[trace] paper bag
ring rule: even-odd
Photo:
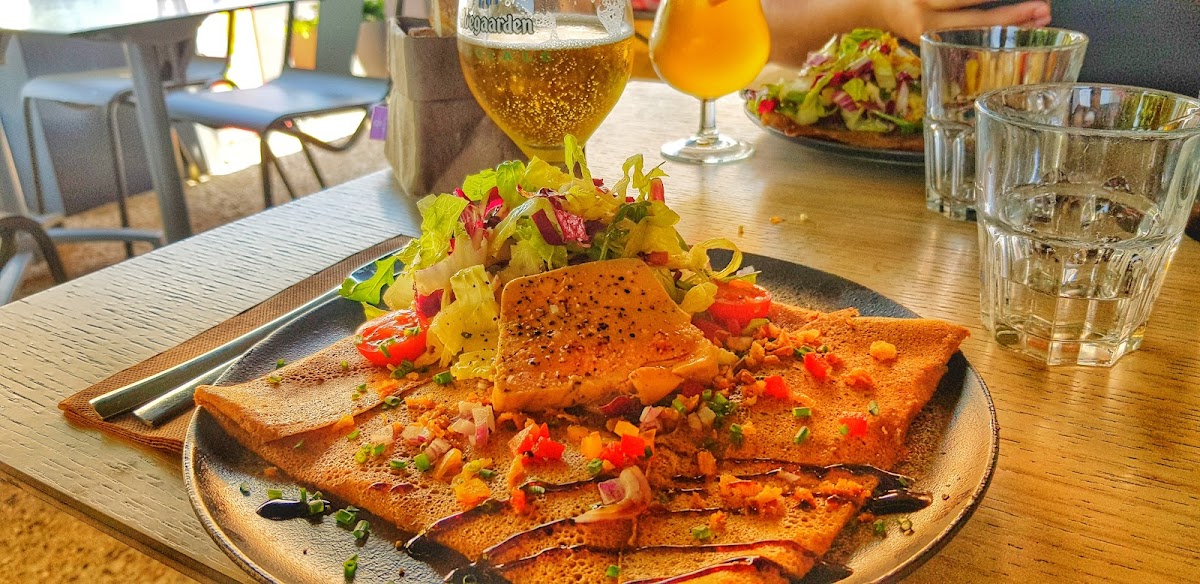
[[[469,90],[459,65],[456,38],[435,36],[430,29],[413,28],[406,31],[394,20],[389,30],[389,61],[393,85],[388,100],[388,126],[384,150],[402,189],[413,196],[450,192],[461,184],[465,176],[496,165],[506,160],[526,158],[521,151],[484,113]]]

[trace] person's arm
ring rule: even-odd
[[[820,48],[832,35],[858,28],[877,28],[886,30],[917,45],[923,32],[930,29],[1001,25],[1045,26],[1050,20],[1050,6],[1044,2],[1036,0],[986,9],[972,8],[988,0],[761,0],[771,33],[771,61],[783,64],[799,65],[803,63],[808,52]]]

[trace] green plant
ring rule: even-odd
[[[384,4],[384,0],[364,0],[363,5],[363,22],[380,22],[385,20],[386,16]]]

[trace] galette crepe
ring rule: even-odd
[[[931,397],[967,330],[937,320],[860,317],[854,310],[823,313],[773,302],[767,315],[736,331],[719,330],[684,313],[642,259],[596,261],[513,279],[502,288],[493,379],[455,379],[439,365],[377,366],[355,349],[364,339],[353,337],[238,386],[201,386],[195,398],[231,436],[298,483],[368,511],[414,535],[410,548],[454,550],[478,573],[517,582],[777,582],[802,578],[825,553],[842,529],[869,516],[864,507],[877,493],[897,487],[887,472],[905,457],[908,426]]]

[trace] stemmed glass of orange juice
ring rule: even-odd
[[[649,42],[651,62],[659,75],[669,86],[702,100],[700,127],[695,135],[663,145],[661,152],[666,159],[701,164],[716,164],[744,159],[754,153],[752,144],[720,134],[716,126],[716,98],[740,90],[753,81],[767,62],[770,46],[769,34],[760,0],[667,0],[659,6]]]

